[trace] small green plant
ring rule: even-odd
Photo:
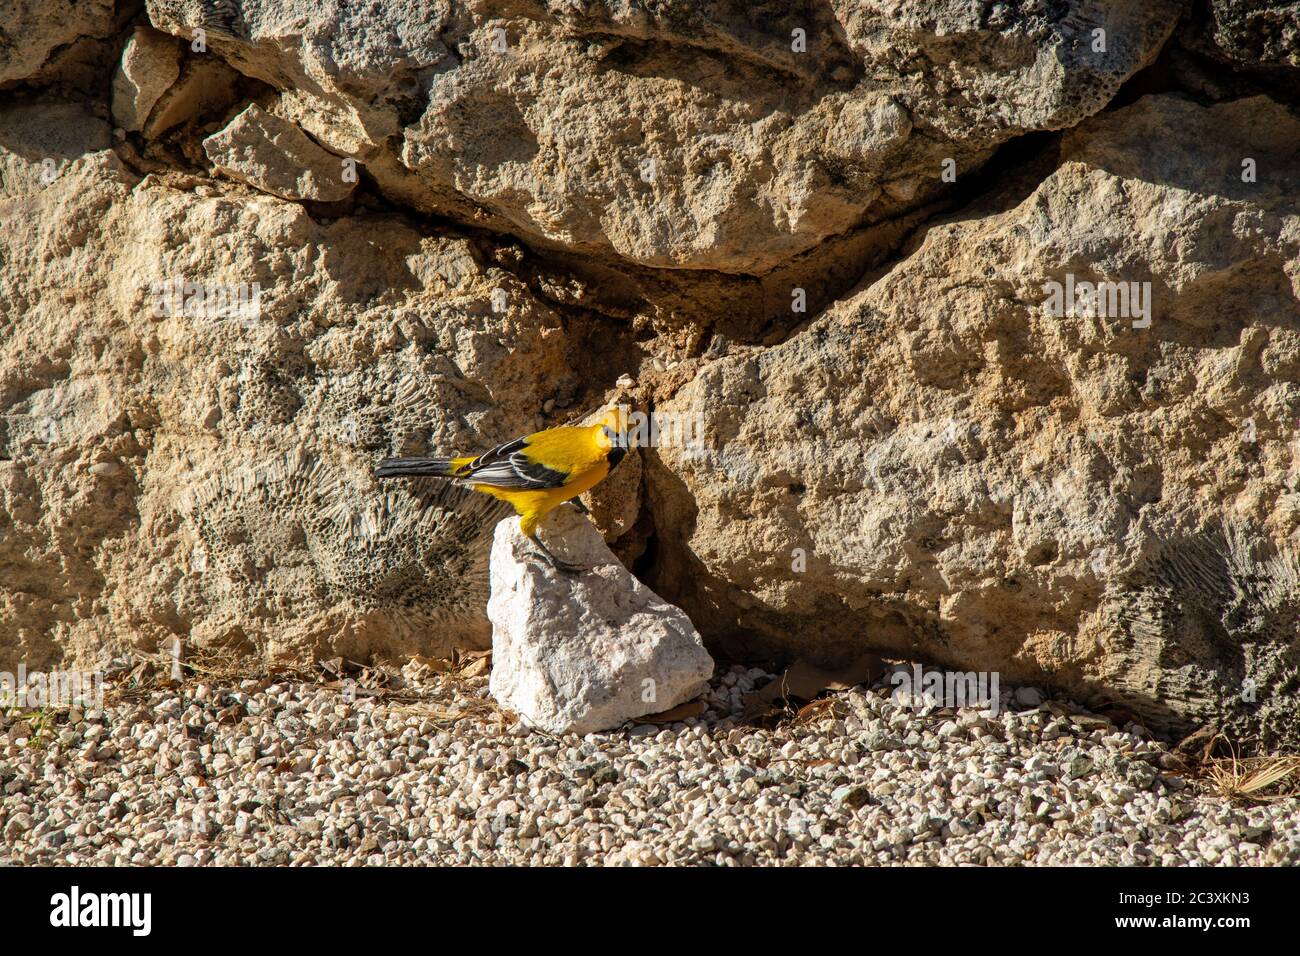
[[[20,721],[26,722],[30,729],[27,738],[27,747],[43,747],[53,735],[53,729],[56,718],[55,712],[45,707],[26,711],[14,704],[9,704],[3,708],[4,723],[9,724]]]

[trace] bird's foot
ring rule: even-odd
[[[536,560],[546,564],[558,572],[570,575],[577,575],[589,570],[589,568],[564,561],[564,560],[542,554],[535,554],[531,556]]]
[[[538,549],[534,554],[535,557],[545,562],[558,572],[571,575],[580,574],[590,569],[588,568],[565,561],[553,555],[538,538],[531,539]]]
[[[590,516],[590,512],[586,505],[578,498],[571,498],[568,503],[574,506],[579,513],[583,515]]]
[[[562,573],[570,575],[578,575],[590,570],[588,567],[567,562],[559,559],[556,559],[550,562],[552,567]]]

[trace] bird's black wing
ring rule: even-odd
[[[544,490],[563,486],[569,477],[568,473],[554,470],[529,459],[524,450],[527,444],[526,439],[520,438],[499,446],[475,459],[464,474],[459,476],[461,481],[468,484],[484,484],[503,489],[532,490]]]

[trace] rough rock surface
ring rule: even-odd
[[[117,30],[117,20],[114,0],[3,0],[0,4],[0,89],[19,81],[34,81],[54,72],[70,57],[76,55],[83,41],[107,38]]]
[[[1213,0],[1207,5],[1209,9],[1207,37],[1224,56],[1242,65],[1268,68],[1287,67],[1300,69],[1300,4],[1292,0]]]
[[[1102,0],[1084,5],[1000,5],[990,12],[960,0],[920,3],[665,0],[659,3],[459,2],[322,7],[313,0],[246,0],[222,23],[198,0],[148,0],[149,17],[157,28],[186,36],[206,25],[211,47],[241,71],[280,90],[282,109],[333,151],[356,157],[388,192],[415,206],[573,250],[613,255],[644,265],[759,274],[867,221],[881,220],[940,192],[944,159],[961,173],[980,165],[998,144],[1027,131],[1067,127],[1103,107],[1125,79],[1150,61],[1174,26],[1180,6],[1172,0]]]
[[[330,224],[313,221],[300,206],[263,195],[226,193],[183,177],[138,177],[111,151],[109,126],[74,105],[37,99],[0,109],[0,262],[0,647],[0,668],[94,657],[99,647],[124,641],[149,654],[179,636],[191,650],[278,656],[427,654],[486,641],[487,550],[497,509],[491,500],[416,481],[376,486],[372,465],[387,454],[482,448],[549,424],[540,409],[579,395],[558,317],[465,239],[418,232],[398,216],[361,210]],[[223,293],[259,283],[257,308],[243,314],[222,298],[160,310],[158,282]],[[57,177],[45,183],[43,159],[56,159]]]
[[[507,518],[497,525],[491,556],[491,594],[487,611],[492,624],[493,665],[489,690],[498,703],[531,726],[551,732],[583,734],[615,728],[636,717],[667,711],[702,694],[713,672],[713,662],[688,617],[634,578],[609,550],[593,523],[566,505],[550,515],[538,533],[554,555],[588,569],[579,574],[561,573],[539,560],[532,544],[520,533],[518,517]]]
[[[126,43],[118,69],[113,79],[112,98],[112,113],[116,124],[129,132],[142,129],[158,99],[176,82],[180,74],[181,54],[178,42],[174,38],[146,27],[137,29]]]
[[[161,97],[144,127],[143,133],[148,140],[155,139],[183,124],[196,123],[205,115],[219,114],[238,98],[237,91],[240,76],[220,61],[209,58],[188,58],[184,63],[180,77]],[[201,145],[195,144],[196,156],[201,150]]]
[[[1002,209],[934,225],[894,269],[772,349],[743,349],[703,367],[662,409],[705,414],[710,451],[700,455],[665,447],[650,458],[648,488],[663,554],[653,583],[679,601],[706,634],[730,633],[746,649],[800,646],[827,657],[848,656],[864,643],[969,669],[1001,671],[1004,679],[1055,682],[1128,702],[1165,729],[1181,730],[1228,711],[1247,724],[1294,725],[1300,600],[1300,208],[1300,117],[1265,97],[1205,108],[1177,96],[1150,96],[1067,133],[1054,171],[1032,190],[1002,197]],[[1151,319],[1048,315],[1046,282],[1087,279],[1151,283]],[[1243,143],[1256,163],[1258,181],[1243,182]],[[1166,148],[1174,140],[1199,143],[1195,157]]]
[[[644,410],[705,414],[711,450],[649,449],[590,495],[595,522],[628,568],[691,615],[711,648],[742,657],[854,657],[865,645],[1123,703],[1169,733],[1213,719],[1240,733],[1295,740],[1300,345],[1297,310],[1295,4],[1108,1],[1082,4],[926,2],[399,2],[365,5],[286,0],[0,3],[0,668],[94,661],[111,649],[295,660],[342,655],[361,662],[484,645],[493,502],[412,481],[376,485],[371,468],[384,455],[476,450],[621,400]],[[1151,282],[1153,322],[1043,315],[1045,280]],[[113,74],[139,29],[176,37],[180,72],[139,73],[129,115],[113,106]],[[259,115],[279,133],[258,139],[246,183],[220,172],[202,145]],[[297,181],[316,160],[281,159],[277,138],[358,163],[359,181],[345,198]]]
[[[217,169],[229,176],[272,195],[291,200],[342,201],[352,192],[357,181],[356,169],[349,172],[341,158],[320,147],[295,125],[252,104],[242,112],[226,127],[203,141],[205,153]]]

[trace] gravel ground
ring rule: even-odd
[[[558,738],[525,730],[489,703],[485,678],[428,677],[409,684],[405,698],[345,695],[311,682],[252,680],[187,685],[120,697],[111,694],[102,712],[66,713],[44,730],[11,714],[0,723],[1,861],[12,864],[719,864],[1279,864],[1300,862],[1300,804],[1294,799],[1262,806],[1232,806],[1165,768],[1158,744],[1049,702],[1027,710],[1013,701],[994,719],[972,710],[917,710],[892,704],[888,681],[838,694],[815,715],[765,728],[740,723],[741,695],[771,675],[734,667],[715,680],[707,712],[698,719],[590,736]],[[1037,694],[1021,689],[1018,701],[1033,703]]]

